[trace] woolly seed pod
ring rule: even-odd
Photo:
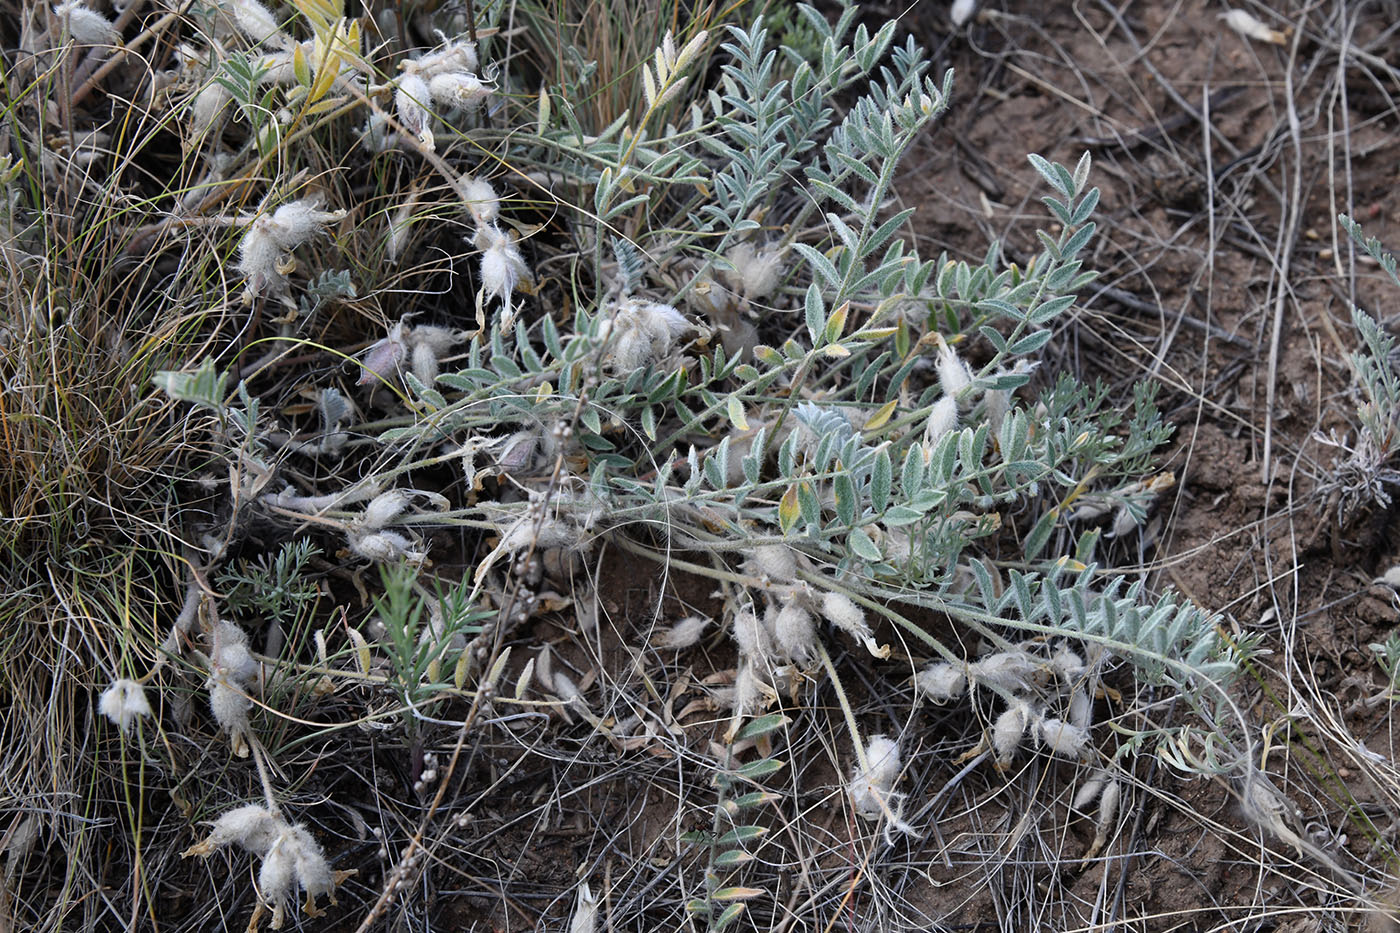
[[[756,547],[749,557],[750,564],[757,574],[768,577],[772,582],[789,583],[797,580],[799,570],[796,555],[791,547],[781,544],[774,544]]]
[[[474,75],[466,73],[446,73],[431,77],[428,83],[431,99],[440,106],[454,107],[466,110],[474,109],[479,103],[491,93],[491,88],[483,83]]]
[[[491,184],[484,179],[477,177],[462,180],[460,187],[460,194],[475,222],[479,225],[493,224],[498,219],[500,204],[498,196]]]
[[[369,503],[359,521],[361,527],[372,530],[381,529],[404,512],[408,506],[409,496],[400,489],[392,489],[376,497]]]
[[[87,45],[95,45],[113,43],[118,37],[112,24],[103,16],[84,5],[80,0],[68,0],[53,7],[53,15],[61,21],[66,20],[67,33],[76,42]]]
[[[734,614],[732,625],[733,635],[741,655],[752,661],[759,661],[767,658],[772,654],[769,634],[757,616],[752,611],[742,610]]]
[[[949,395],[944,395],[934,405],[930,413],[924,434],[924,442],[931,445],[937,443],[942,437],[955,430],[958,425],[958,408],[956,399]]]
[[[967,679],[963,669],[948,663],[944,662],[931,665],[919,673],[916,678],[916,687],[935,702],[942,703],[961,696],[966,690]]]
[[[519,250],[509,237],[492,226],[483,226],[479,232],[477,243],[483,250],[480,266],[480,278],[482,287],[486,295],[504,300],[508,299],[517,289],[520,282],[529,279],[529,271]]]
[[[1022,742],[1031,716],[1031,711],[1025,703],[1016,702],[1001,714],[995,722],[992,735],[992,744],[999,763],[1006,764],[1011,761]]]
[[[889,800],[901,769],[900,751],[897,743],[885,735],[874,735],[868,739],[865,749],[866,766],[857,766],[848,786],[848,794],[857,813],[866,819],[877,819],[889,809]]]
[[[864,613],[846,594],[830,591],[823,594],[821,607],[822,615],[835,626],[859,639],[871,637],[871,632],[866,622]]]
[[[653,638],[651,643],[655,647],[676,650],[687,648],[697,643],[711,620],[699,615],[688,617],[667,629],[659,631]]]
[[[808,611],[789,602],[777,612],[772,627],[772,631],[774,639],[788,658],[800,663],[807,663],[815,653],[816,630],[814,620]]]
[[[432,116],[426,105],[431,102],[432,96],[427,82],[416,73],[408,73],[398,79],[395,95],[395,103],[399,122],[408,133],[416,137],[431,148],[432,134],[431,128]]]
[[[1086,747],[1090,737],[1087,729],[1081,728],[1059,719],[1051,719],[1041,720],[1038,725],[1038,732],[1040,740],[1052,753],[1064,757],[1081,757]]]
[[[261,805],[249,804],[224,813],[215,821],[212,832],[204,844],[212,848],[216,848],[231,844],[237,844],[250,853],[259,857],[266,856],[284,827],[280,817]]]
[[[944,344],[940,348],[937,366],[939,380],[944,396],[955,397],[972,384],[972,376],[966,364],[962,361],[953,348]]]
[[[127,734],[137,718],[152,715],[152,711],[141,684],[131,679],[117,679],[102,694],[99,701],[99,711],[117,726],[123,734]]]

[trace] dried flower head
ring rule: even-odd
[[[976,10],[978,0],[954,0],[949,12],[950,19],[955,27],[960,27],[968,21]]]
[[[141,684],[131,679],[117,679],[101,695],[99,703],[99,711],[120,728],[123,734],[127,734],[138,717],[151,716],[152,711]]]

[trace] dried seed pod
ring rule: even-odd
[[[426,81],[416,73],[408,73],[398,79],[395,94],[395,103],[399,121],[405,131],[416,138],[427,148],[433,149],[432,115],[426,106],[432,101],[432,94]]]

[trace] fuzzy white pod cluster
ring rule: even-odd
[[[250,221],[240,245],[239,269],[247,278],[250,291],[259,295],[265,288],[279,291],[285,286],[285,278],[281,266],[283,256],[323,232],[326,226],[344,218],[345,211],[320,211],[314,201],[304,199],[280,206],[272,213],[259,216]]]
[[[286,902],[293,899],[299,888],[306,891],[308,912],[315,915],[315,898],[325,894],[333,904],[336,880],[320,846],[302,825],[284,825],[265,858],[259,873],[259,888],[264,900],[274,907],[274,929],[278,926],[279,913],[284,911]]]
[[[307,893],[306,912],[314,917],[320,915],[315,903],[317,897],[326,896],[333,905],[335,887],[350,872],[338,873],[332,870],[321,847],[302,825],[288,823],[282,815],[266,807],[250,804],[227,812],[217,819],[209,836],[182,853],[182,857],[206,857],[221,847],[235,844],[263,861],[257,877],[261,899],[273,907],[273,929],[281,929],[286,903],[301,889]]]
[[[253,703],[247,694],[248,685],[257,676],[259,667],[248,648],[245,635],[237,625],[221,620],[215,624],[212,634],[211,669],[207,683],[211,712],[218,723],[229,735],[236,755],[246,755],[246,736],[249,728],[248,713]]]
[[[615,372],[626,373],[643,367],[659,360],[668,353],[674,341],[694,326],[672,306],[629,298],[619,303],[609,321],[604,322],[603,335],[610,340],[609,362]]]
[[[874,735],[869,738],[865,747],[865,766],[858,765],[848,786],[848,794],[857,813],[866,819],[877,819],[890,809],[890,799],[901,770],[900,750],[896,741],[884,735]]]
[[[916,676],[916,687],[935,702],[942,703],[961,696],[966,690],[967,678],[963,668],[945,662],[941,662],[928,666]]]
[[[137,718],[152,716],[152,711],[141,684],[131,679],[117,679],[102,694],[99,701],[99,710],[104,716],[117,725],[123,734],[127,734]]]

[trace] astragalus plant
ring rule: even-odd
[[[152,412],[185,437],[161,520],[170,528],[175,603],[110,645],[98,708],[114,723],[101,748],[171,784],[177,805],[145,839],[146,804],[127,805],[134,855],[155,845],[204,857],[231,843],[258,859],[257,885],[239,862],[212,883],[254,917],[285,921],[294,896],[363,904],[366,925],[411,892],[429,851],[470,826],[470,813],[454,814],[464,747],[530,716],[612,730],[598,681],[579,677],[529,637],[531,619],[564,606],[597,635],[597,603],[584,562],[602,543],[717,583],[723,598],[715,619],[688,619],[658,636],[668,651],[731,637],[738,649],[708,757],[731,788],[775,772],[768,743],[784,720],[754,717],[832,686],[850,806],[894,837],[924,832],[900,775],[907,722],[858,723],[841,682],[855,651],[939,703],[984,699],[987,752],[1003,767],[1038,751],[1102,766],[1154,739],[1185,768],[1230,770],[1223,687],[1241,657],[1204,610],[1098,566],[1099,539],[1131,536],[1172,478],[1152,472],[1153,452],[1170,434],[1144,387],[1121,412],[1104,390],[1037,366],[1091,274],[1079,258],[1095,232],[1088,156],[1071,169],[1032,156],[1055,226],[1026,267],[1005,263],[995,243],[980,263],[918,255],[896,186],[901,157],[949,106],[953,75],[930,78],[925,53],[888,23],[872,33],[847,6],[833,23],[803,4],[786,11],[792,44],[779,47],[763,22],[686,24],[619,79],[636,85],[620,114],[596,103],[597,63],[569,49],[549,63],[511,58],[516,31],[500,3],[354,18],[334,0],[294,0],[295,16],[231,0],[153,11],[140,34],[128,16],[97,37],[84,17],[48,18],[43,111],[91,94],[53,76],[113,80],[101,63],[159,35],[168,54],[147,90],[158,105],[163,155],[179,163],[181,183],[124,201],[116,179],[83,222],[121,224],[124,251],[171,258],[172,276],[197,285],[154,343],[171,349],[151,383]],[[318,811],[334,827],[347,792],[315,746],[360,756],[378,734],[411,758],[413,804],[360,815],[334,848],[296,819]],[[1203,716],[1196,727],[1095,729],[1095,698],[1109,670],[1125,664],[1148,684],[1180,692]],[[744,864],[743,847],[714,855],[692,911],[722,926],[751,888],[720,885],[719,870]],[[8,207],[19,250],[41,185],[82,192],[92,177],[39,178]],[[343,885],[357,845],[373,829],[384,868]],[[726,829],[718,807],[708,849],[761,837]],[[937,636],[931,618],[948,619],[958,637]],[[725,798],[740,810],[775,798]],[[739,760],[758,744],[763,767]]]

